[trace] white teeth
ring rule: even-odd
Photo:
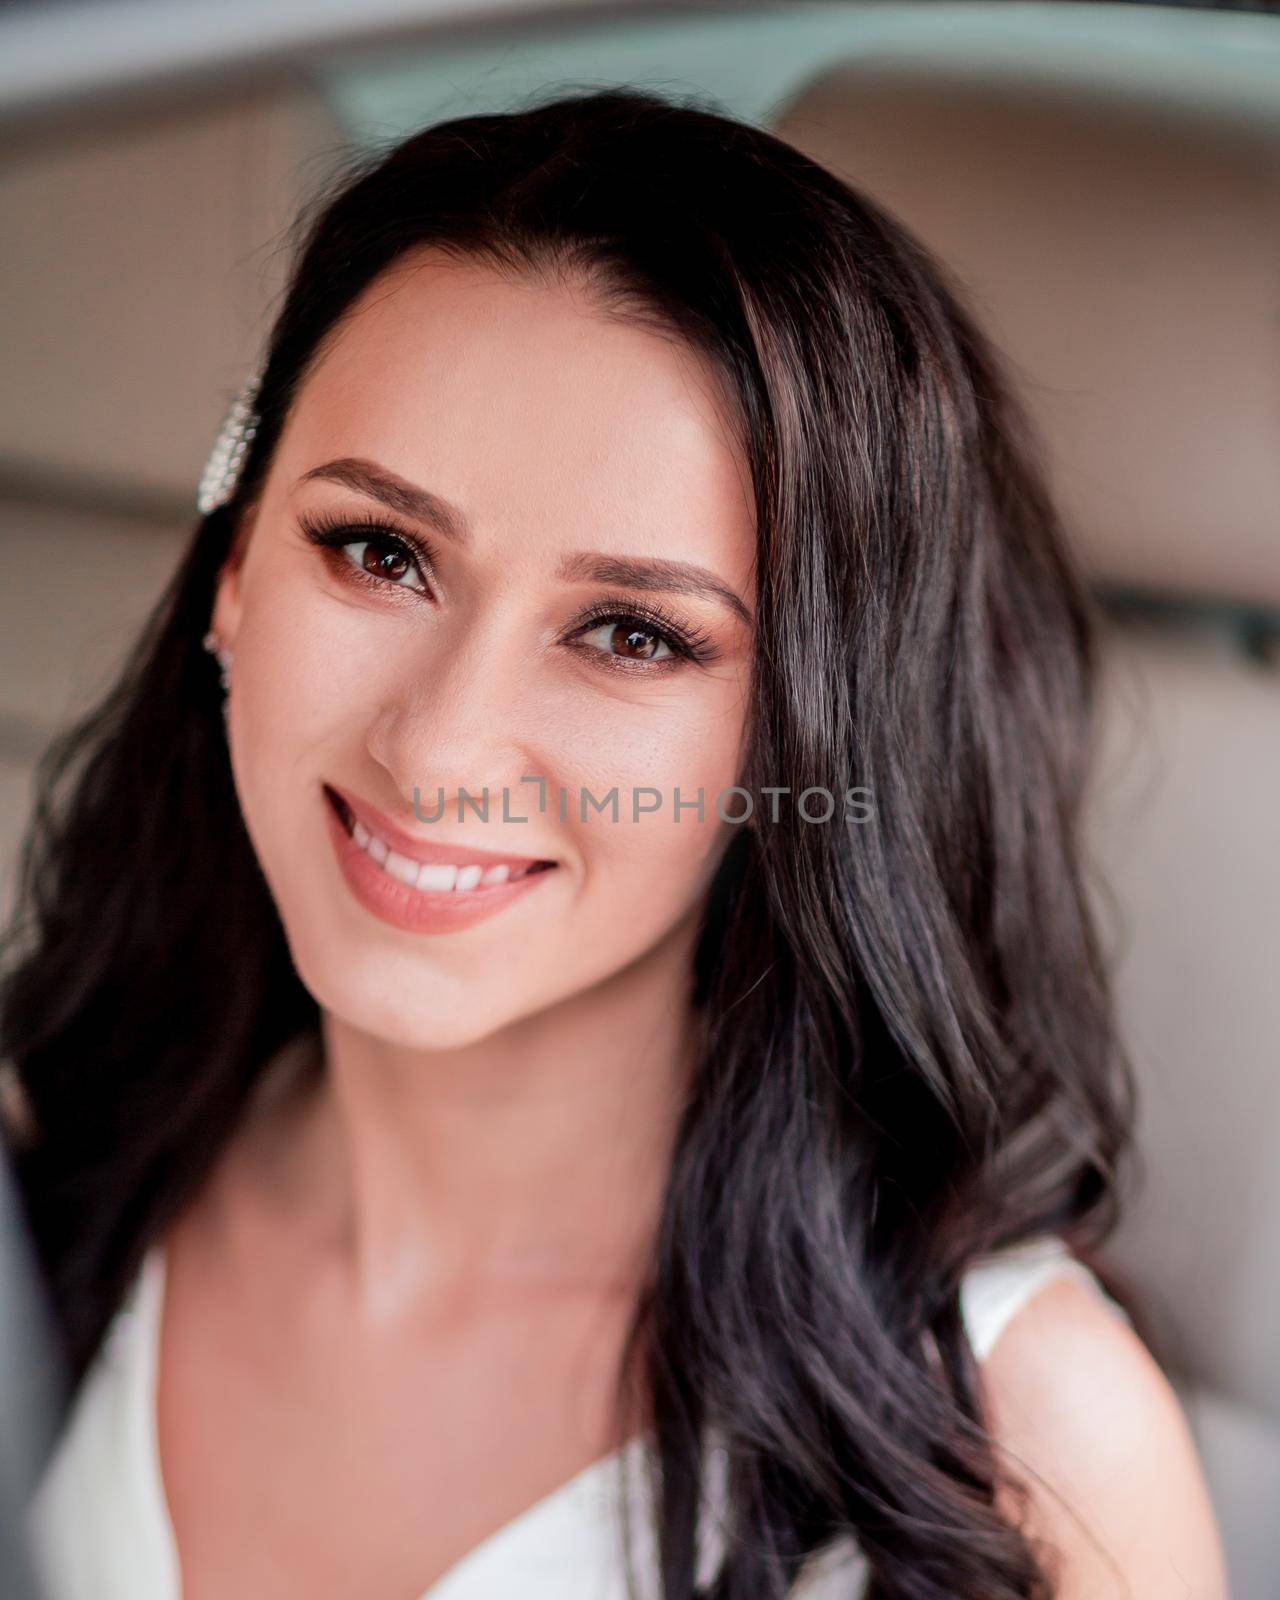
[[[420,867],[419,862],[391,850],[387,855],[383,865],[386,872],[401,882],[412,885],[417,883]]]
[[[527,873],[528,867],[512,869],[509,863],[500,863],[487,870],[475,863],[460,867],[451,864],[423,863],[395,851],[357,819],[351,818],[351,834],[357,845],[369,855],[390,875],[402,883],[433,892],[469,892],[482,885],[496,885],[519,879]]]
[[[455,865],[445,864],[424,863],[418,866],[416,876],[417,887],[425,890],[442,891],[452,891],[459,876],[459,870]]]

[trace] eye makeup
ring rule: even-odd
[[[611,624],[657,638],[672,652],[668,657],[648,660],[616,656],[585,646],[576,646],[604,659],[605,664],[612,668],[668,671],[685,662],[705,664],[716,659],[719,654],[711,635],[704,630],[687,626],[660,605],[650,602],[637,602],[628,598],[617,597],[597,602],[586,610],[570,627],[565,636],[566,642],[573,642],[595,629]]]
[[[689,664],[706,665],[721,655],[710,632],[687,624],[658,603],[617,595],[596,602],[580,614],[560,636],[564,643],[605,670],[634,674],[668,673]],[[298,527],[305,538],[324,553],[328,565],[340,580],[383,593],[398,590],[419,599],[435,598],[428,576],[434,571],[434,553],[427,541],[377,515],[365,513],[299,513]],[[580,642],[587,633],[610,625],[659,640],[670,652],[666,657],[647,658],[625,657]],[[377,572],[345,554],[347,546],[363,544],[391,563],[395,571]],[[400,577],[412,573],[418,585],[398,581]]]
[[[308,513],[299,513],[298,524],[305,538],[325,552],[334,570],[342,579],[381,589],[393,588],[424,596],[430,593],[429,575],[434,571],[434,553],[429,544],[418,535],[397,527],[381,517],[365,513]],[[384,575],[369,570],[343,554],[346,546],[362,543],[392,558],[398,557],[411,568],[422,585],[420,589],[399,582],[389,573]]]

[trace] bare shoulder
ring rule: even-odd
[[[1228,1588],[1219,1533],[1196,1448],[1182,1406],[1164,1373],[1134,1331],[1082,1282],[1059,1276],[1041,1287],[1008,1322],[981,1368],[990,1427],[1007,1463],[1029,1488],[1025,1530],[1057,1551],[1061,1600],[1227,1600]]]

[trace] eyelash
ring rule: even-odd
[[[654,672],[672,669],[681,660],[703,665],[719,655],[711,635],[702,630],[688,628],[659,605],[617,598],[595,603],[572,624],[566,638],[572,640],[607,623],[619,625],[638,624],[641,631],[653,634],[666,644],[675,659],[633,660],[580,646],[607,670]],[[309,541],[337,558],[335,564],[343,579],[381,590],[407,588],[359,567],[341,554],[346,545],[363,541],[404,552],[429,590],[429,577],[433,564],[429,545],[373,515],[299,515],[300,529]],[[417,596],[421,591],[406,589]]]
[[[314,544],[338,557],[342,577],[379,589],[406,587],[361,569],[342,555],[343,547],[351,543],[366,542],[400,550],[410,559],[424,585],[429,586],[429,577],[434,565],[431,548],[412,534],[399,530],[376,517],[365,514],[347,515],[325,513],[317,515],[299,515],[299,523],[304,536]]]
[[[690,630],[658,605],[619,600],[608,600],[595,604],[573,624],[571,637],[575,638],[605,624],[639,624],[639,631],[653,634],[664,642],[673,653],[673,657],[697,664],[706,664],[718,655],[711,636],[700,630]],[[677,662],[671,658],[646,661],[613,656],[607,652],[591,650],[609,670],[630,670],[655,671],[670,670]]]

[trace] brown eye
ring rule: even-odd
[[[409,570],[410,564],[401,552],[393,550],[378,551],[372,543],[366,543],[362,563],[364,569],[378,576],[397,581]]]
[[[662,659],[673,654],[669,645],[655,630],[628,621],[606,622],[583,637],[588,639],[604,637],[603,650],[624,659],[643,660]]]
[[[412,554],[397,540],[385,536],[366,540],[352,541],[341,547],[353,563],[370,575],[395,585],[425,592],[425,585],[422,581]]]
[[[610,643],[618,653],[637,659],[650,659],[665,646],[657,634],[651,631],[619,624],[614,628]]]

